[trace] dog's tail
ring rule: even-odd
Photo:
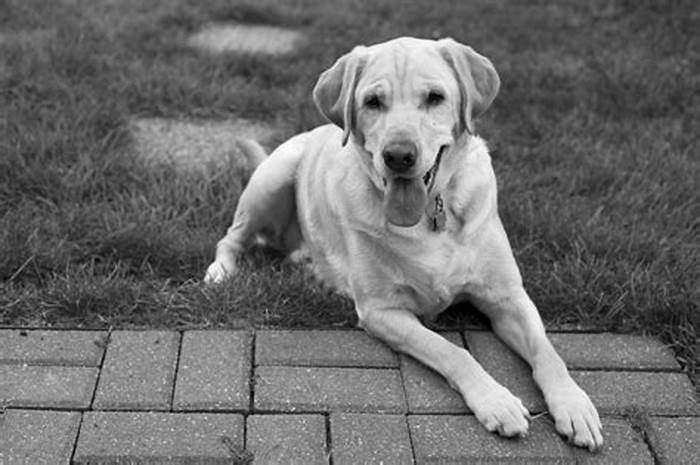
[[[237,144],[239,148],[248,161],[251,168],[254,169],[267,158],[267,154],[262,146],[254,140],[250,139],[238,139]]]

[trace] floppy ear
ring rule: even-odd
[[[330,121],[344,130],[342,144],[346,144],[350,134],[355,129],[355,114],[354,93],[366,59],[366,46],[357,46],[350,52],[338,59],[332,67],[321,74],[313,90],[313,98],[319,111]]]
[[[451,67],[459,84],[461,99],[461,113],[460,118],[461,130],[467,130],[473,134],[474,130],[473,120],[486,111],[496,96],[500,86],[500,79],[491,61],[476,52],[470,47],[449,39],[438,40],[439,51]]]

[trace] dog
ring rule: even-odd
[[[217,245],[215,261],[208,267],[204,282],[218,283],[237,272],[236,260],[259,236],[285,253],[309,256],[317,277],[354,301],[360,327],[398,351],[406,353],[440,373],[461,396],[485,429],[509,437],[527,435],[530,415],[519,399],[492,378],[465,349],[457,347],[422,324],[454,303],[468,300],[489,317],[495,334],[530,364],[558,432],[578,446],[596,450],[604,443],[599,415],[587,394],[575,383],[547,337],[540,315],[523,287],[522,279],[497,211],[497,185],[486,143],[474,132],[474,120],[487,110],[498,93],[501,81],[491,61],[467,46],[450,39],[432,40],[404,37],[371,46],[357,46],[320,75],[312,94],[319,111],[332,123],[292,137],[266,157],[257,143],[244,143],[252,159],[261,160],[241,195],[231,227]]]

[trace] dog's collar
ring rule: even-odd
[[[430,193],[434,187],[440,162],[443,154],[447,147],[445,144],[440,149],[436,157],[435,163],[433,165],[425,174],[423,177],[423,181],[427,187],[427,191]]]
[[[444,202],[440,193],[439,192],[435,195],[433,203],[428,206],[426,213],[433,231],[439,232],[444,230],[446,225],[446,214],[444,208]],[[436,181],[437,173],[442,156],[447,147],[448,146],[442,146],[437,154],[435,163],[426,173],[423,178],[424,183],[426,184],[429,195],[431,194]]]

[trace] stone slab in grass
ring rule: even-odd
[[[98,374],[98,369],[90,367],[66,367],[11,365],[0,365],[0,407],[34,407],[84,409],[89,408],[93,395]]]
[[[138,412],[86,412],[83,419],[73,462],[78,464],[99,463],[195,463],[228,464],[233,462],[232,458],[242,454],[244,439],[244,420],[240,414]]]
[[[174,410],[248,410],[249,406],[252,341],[251,333],[244,331],[186,331],[183,336],[173,403]]]
[[[475,358],[493,378],[507,388],[516,396],[520,398],[526,408],[532,413],[538,413],[546,410],[546,405],[543,397],[532,376],[532,371],[528,364],[502,342],[492,332],[480,331],[467,331],[464,336],[469,350]]]
[[[104,410],[168,410],[170,405],[180,338],[180,333],[165,331],[114,331],[111,336],[96,393],[93,408]]]
[[[292,412],[329,412],[333,411],[352,412],[400,413],[406,412],[406,404],[399,369],[374,369],[309,367],[274,367],[256,367],[255,374],[254,407],[257,411]]]
[[[594,453],[582,448],[572,448],[576,456],[577,464],[582,465],[634,464],[639,465],[654,465],[654,460],[648,447],[640,433],[634,430],[628,422],[622,419],[608,418],[603,417],[601,421],[603,426],[604,444],[601,450]]]
[[[331,413],[330,418],[330,424],[333,464],[338,465],[371,464],[398,465],[409,465],[414,463],[410,439],[405,415],[360,414],[338,413]]]
[[[241,152],[236,141],[240,139],[253,139],[263,144],[268,143],[274,134],[274,129],[262,123],[241,119],[222,121],[192,121],[158,118],[135,119],[130,125],[134,143],[135,152],[143,159],[155,165],[168,165],[183,171],[203,172],[209,169],[226,167],[232,163],[242,171],[249,169],[250,164]]]
[[[36,464],[69,465],[80,422],[80,412],[66,412],[31,410],[16,410],[10,409],[0,416],[0,464]]]
[[[20,363],[32,365],[65,365],[88,366],[100,366],[106,342],[105,338],[108,333],[100,331],[78,331],[22,330],[9,329],[0,331],[0,364],[13,363]]]
[[[405,389],[409,412],[414,413],[464,413],[469,411],[461,395],[451,388],[445,378],[441,375],[409,356],[401,355],[400,360],[401,373]],[[459,347],[463,346],[462,338],[459,333],[442,333],[446,339]]]
[[[434,463],[527,463],[538,464],[543,463],[576,464],[574,453],[558,435],[550,423],[542,420],[533,422],[530,427],[529,435],[525,438],[517,439],[504,438],[489,432],[471,415],[458,416],[446,415],[409,415],[408,420],[417,464]]]
[[[398,367],[397,355],[384,343],[362,331],[306,330],[261,330],[256,333],[255,361],[256,365],[311,366],[361,367]]]
[[[631,409],[644,411],[652,414],[667,415],[700,415],[700,406],[697,401],[694,388],[688,377],[684,373],[661,372],[623,372],[587,371],[571,371],[572,377],[589,396],[600,412],[604,414],[616,414],[623,413]]]
[[[606,333],[589,334],[585,333],[549,333],[550,338],[557,351],[570,369],[664,370],[680,370],[679,365],[671,350],[655,338],[643,336],[629,335],[621,335]]]
[[[247,418],[246,449],[254,455],[253,464],[297,464],[319,465],[328,464],[326,440],[326,423],[323,415],[252,415]]]
[[[190,37],[187,41],[188,45],[197,49],[212,53],[238,53],[270,55],[274,56],[290,54],[296,50],[304,41],[304,35],[299,31],[287,28],[263,25],[225,24],[211,23]]]
[[[649,437],[653,448],[659,460],[659,465],[695,465],[700,463],[700,418],[685,417],[667,418],[656,417],[650,419],[650,426]]]

